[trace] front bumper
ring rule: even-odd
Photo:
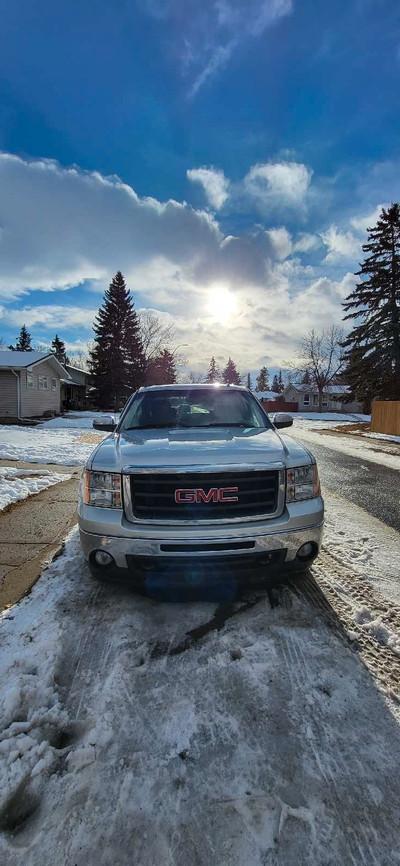
[[[237,572],[241,580],[246,580],[246,574],[263,572],[272,576],[279,572],[304,568],[304,563],[295,557],[299,548],[307,542],[312,542],[316,556],[320,547],[323,529],[323,501],[321,497],[288,505],[281,516],[276,519],[214,526],[206,525],[152,527],[128,523],[122,512],[80,505],[79,520],[81,543],[84,554],[94,573],[125,578],[133,582],[143,583],[147,573],[160,574],[172,582],[183,583],[186,565],[189,574],[203,574],[204,580]],[[106,550],[113,558],[115,567],[97,567],[93,557],[96,550]]]

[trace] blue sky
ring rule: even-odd
[[[243,370],[279,365],[294,354],[297,340],[311,324],[320,329],[341,321],[340,300],[352,289],[366,224],[376,217],[380,206],[399,199],[399,133],[400,5],[388,0],[201,0],[135,0],[93,4],[87,2],[51,3],[1,2],[0,73],[0,336],[9,343],[25,320],[36,342],[48,343],[57,330],[72,348],[83,346],[91,336],[90,322],[111,276],[121,267],[133,292],[137,307],[154,309],[176,328],[176,343],[185,343],[191,366],[203,369],[213,349],[223,358],[230,352]]]

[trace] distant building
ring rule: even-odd
[[[52,353],[11,351],[0,351],[0,423],[14,423],[35,418],[48,417],[59,414],[61,410],[61,379],[70,379],[69,374]]]
[[[349,393],[349,387],[345,385],[331,384],[325,388],[322,397],[322,411],[329,412],[354,413],[362,413],[362,404],[356,400],[349,403],[344,402],[345,395]],[[301,383],[292,383],[287,385],[281,395],[284,400],[290,402],[297,402],[299,412],[319,412],[319,397],[318,390],[312,385],[308,385]]]
[[[88,404],[89,373],[80,369],[67,364],[65,369],[67,376],[61,380],[61,406],[62,410],[82,410],[87,408]]]

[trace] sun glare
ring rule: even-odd
[[[209,292],[208,308],[214,320],[222,324],[227,324],[232,316],[237,312],[238,307],[236,298],[228,288],[218,287],[213,287]]]

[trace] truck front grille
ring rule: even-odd
[[[277,508],[279,485],[279,470],[247,470],[243,471],[210,473],[144,473],[132,474],[130,479],[133,515],[137,518],[147,520],[200,520],[209,521],[274,514]]]

